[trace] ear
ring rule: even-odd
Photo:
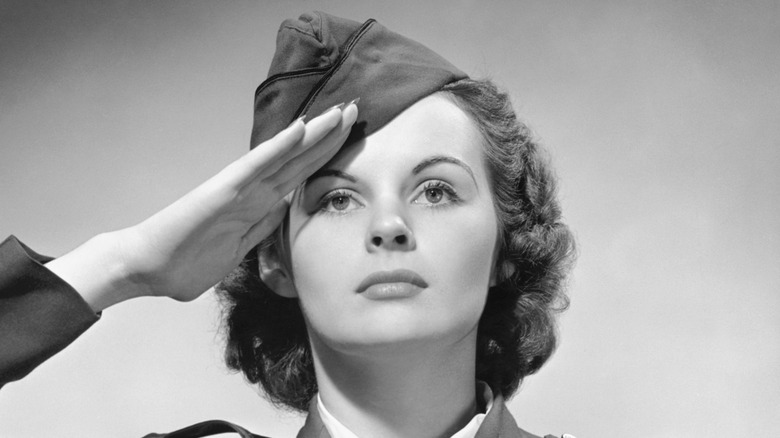
[[[276,251],[272,249],[258,250],[258,264],[260,277],[263,282],[268,286],[278,295],[288,298],[297,298],[298,296],[292,278],[284,264],[280,261]]]

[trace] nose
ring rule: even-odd
[[[415,237],[401,211],[396,208],[377,211],[372,219],[366,238],[366,247],[369,252],[375,252],[382,249],[387,250],[406,251],[413,250],[416,245]]]

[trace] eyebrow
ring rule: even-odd
[[[415,175],[432,166],[443,163],[448,163],[456,165],[464,169],[470,176],[476,185],[478,186],[476,179],[472,170],[466,163],[461,160],[451,156],[437,155],[428,158],[416,165],[412,170],[412,174]],[[327,177],[335,177],[344,179],[354,183],[358,182],[356,177],[337,169],[320,169],[312,175],[305,181],[304,186],[309,184],[316,179]]]
[[[309,184],[316,179],[326,177],[336,177],[340,178],[345,179],[356,184],[357,180],[354,176],[340,170],[334,169],[320,169],[312,175],[306,180],[305,184]]]
[[[442,163],[448,163],[456,165],[466,170],[476,185],[478,186],[476,179],[472,170],[466,163],[461,160],[451,156],[438,155],[427,158],[414,167],[411,174],[417,175],[427,168]]]

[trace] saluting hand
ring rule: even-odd
[[[357,106],[351,104],[342,109],[334,108],[305,124],[298,120],[269,140],[261,144],[189,193],[138,225],[114,232],[101,234],[69,253],[48,263],[47,267],[74,287],[96,311],[130,298],[141,296],[166,296],[183,301],[195,299],[235,268],[247,253],[278,226],[287,211],[285,196],[328,161],[345,141],[357,116]]]

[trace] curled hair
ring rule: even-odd
[[[508,398],[515,392],[524,377],[534,373],[550,358],[557,344],[556,314],[568,308],[568,299],[564,293],[565,279],[574,258],[574,239],[567,226],[562,222],[560,206],[557,200],[555,179],[546,156],[535,141],[528,127],[517,119],[508,96],[489,81],[465,79],[445,86],[442,91],[473,120],[484,140],[484,154],[492,185],[493,201],[499,223],[501,245],[497,265],[500,282],[489,290],[486,305],[478,326],[476,378],[488,382],[493,390]]]
[[[555,181],[546,158],[527,127],[518,120],[507,95],[501,92],[489,81],[465,79],[444,86],[440,91],[468,115],[482,135],[485,163],[490,175],[494,205],[499,224],[500,247],[497,268],[500,282],[489,290],[485,307],[478,326],[476,378],[487,382],[493,390],[508,398],[515,392],[523,378],[537,371],[550,357],[557,345],[556,314],[569,306],[564,291],[565,278],[574,255],[574,243],[570,231],[561,221],[561,212],[556,197]],[[242,372],[250,383],[259,383],[269,400],[278,406],[304,411],[317,390],[313,361],[304,320],[298,300],[280,297],[261,281],[257,269],[257,256],[253,253],[217,287],[224,305],[227,342],[225,356],[229,368]],[[276,251],[273,237],[261,244],[261,251]]]
[[[268,400],[278,407],[306,412],[310,401],[318,391],[311,349],[304,319],[298,300],[279,296],[259,278],[257,253],[253,250],[237,268],[215,287],[223,303],[224,323],[226,338],[225,360],[230,369],[243,372],[246,379],[253,384],[260,384]],[[260,251],[273,250],[276,232],[262,243]]]

